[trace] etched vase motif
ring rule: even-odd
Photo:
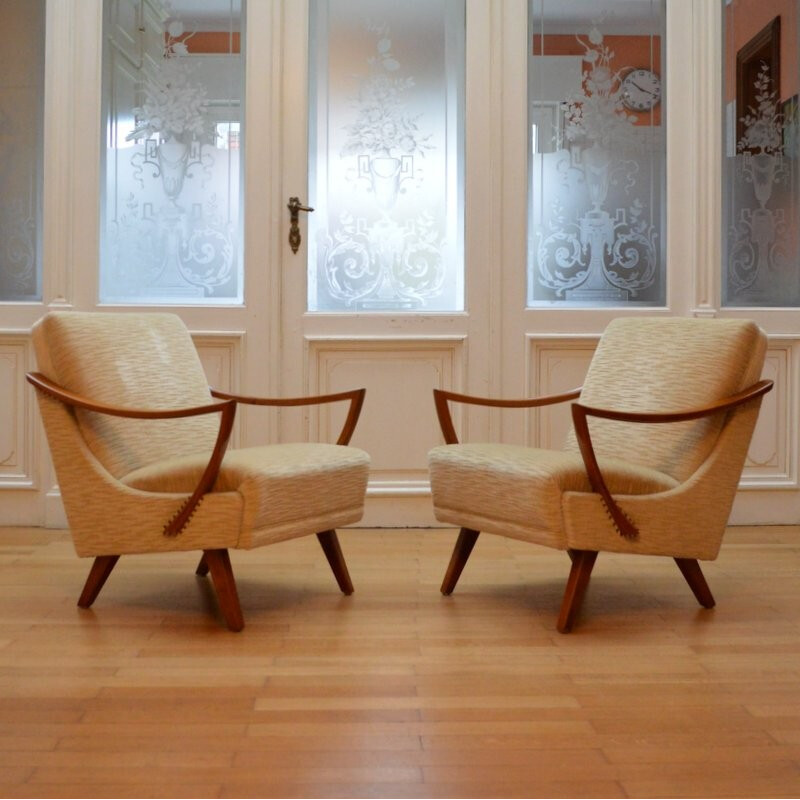
[[[764,63],[755,81],[756,107],[749,107],[740,120],[745,125],[744,134],[738,142],[731,174],[734,185],[734,216],[729,231],[727,262],[727,297],[739,303],[776,305],[785,303],[787,294],[797,294],[789,268],[787,240],[789,229],[779,193],[786,184],[790,169],[784,151],[783,132],[784,118],[779,106],[778,93],[772,83],[768,66]]]
[[[338,215],[325,210],[326,195],[315,201],[321,221],[327,213],[326,225],[316,233],[318,275],[316,289],[330,307],[364,310],[409,310],[441,304],[448,257],[456,249],[446,241],[444,211],[437,198],[439,186],[425,186],[429,174],[435,174],[444,158],[435,127],[436,113],[432,113],[425,91],[418,89],[418,76],[407,74],[395,50],[388,23],[366,23],[368,33],[376,36],[373,53],[365,52],[367,69],[354,77],[357,84],[336,131],[340,142],[338,153],[346,167],[345,182],[351,193],[342,191]]]
[[[576,37],[585,50],[584,62],[591,66],[582,72],[581,91],[564,101],[564,135],[557,135],[558,148],[540,153],[533,169],[540,169],[539,184],[548,187],[550,222],[535,224],[530,284],[533,302],[555,300],[587,304],[626,302],[651,294],[658,281],[658,233],[647,206],[633,191],[644,194],[653,178],[643,174],[649,160],[642,128],[637,129],[636,119],[625,111],[620,69],[612,69],[612,53],[598,27],[591,28],[586,40]]]
[[[393,208],[396,203],[400,182],[401,164],[400,159],[392,157],[373,157],[370,161],[369,167],[371,184],[378,206],[386,211]]]
[[[170,200],[174,203],[182,191],[188,165],[190,148],[187,144],[171,137],[159,144],[157,154],[164,192]]]
[[[773,185],[775,178],[776,169],[778,165],[776,156],[768,153],[760,153],[750,157],[752,161],[752,179],[756,197],[762,209],[765,208],[772,194]]]

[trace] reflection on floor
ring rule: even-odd
[[[75,607],[90,562],[76,558],[65,532],[0,528],[0,797],[527,797],[796,796],[800,790],[800,527],[730,529],[718,561],[703,566],[718,607],[701,610],[671,559],[600,555],[577,628],[565,637],[554,628],[569,563],[566,554],[489,535],[481,536],[454,595],[446,599],[437,592],[456,533],[451,530],[345,530],[339,534],[356,590],[350,598],[340,595],[315,537],[232,554],[246,625],[242,634],[229,633],[219,622],[209,581],[194,576],[197,553],[123,557],[91,611]]]

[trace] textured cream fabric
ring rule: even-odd
[[[613,496],[638,527],[641,536],[635,541],[623,539],[612,525],[600,497],[590,491],[574,435],[571,431],[564,452],[502,445],[452,445],[435,448],[430,453],[431,483],[436,517],[450,524],[524,539],[553,547],[655,554],[713,560],[718,553],[761,403],[757,401],[706,422],[651,424],[622,423],[590,418],[589,426],[601,468]],[[633,411],[679,410],[707,404],[747,388],[760,378],[766,349],[766,336],[754,323],[744,320],[708,320],[661,318],[635,318],[612,321],[603,336],[589,371],[580,401],[591,406]],[[579,461],[581,476],[572,470]]]
[[[332,514],[345,516],[351,523],[361,517],[369,467],[369,457],[361,449],[328,444],[290,443],[232,450],[226,453],[214,492],[239,491],[244,501],[243,515],[244,529],[280,530],[306,519],[323,519]],[[164,460],[142,468],[120,478],[126,486],[146,491],[189,493],[196,487],[208,461],[208,452]]]
[[[177,537],[165,537],[162,530],[196,486],[215,442],[220,415],[210,415],[200,424],[189,418],[161,424],[143,420],[113,420],[124,424],[108,424],[100,414],[76,414],[40,391],[37,395],[76,551],[83,556],[237,547],[246,548],[327,530],[358,521],[362,515],[370,457],[360,449],[333,445],[293,444],[229,450],[216,489],[204,497],[185,529]],[[140,408],[168,408],[207,404],[212,400],[190,335],[178,317],[166,314],[60,312],[48,314],[33,329],[39,371],[66,388],[110,405]]]
[[[240,537],[243,503],[242,496],[237,492],[216,493],[206,497],[182,533],[176,537],[164,537],[163,526],[178,510],[186,498],[185,494],[143,492],[126,487],[106,471],[86,445],[73,416],[60,402],[38,392],[38,400],[75,549],[79,556],[91,556],[236,547]]]
[[[101,403],[132,408],[165,409],[205,405],[213,402],[199,358],[186,328],[177,316],[170,314],[67,312],[47,314],[34,328],[33,339],[40,371],[64,388]],[[142,466],[181,453],[213,448],[219,424],[219,414],[175,420],[134,420],[81,411],[75,413],[80,429],[89,448],[112,475],[118,477]]]
[[[751,321],[683,318],[646,319],[618,319],[611,322],[602,337],[584,382],[580,402],[585,405],[627,411],[667,411],[698,407],[731,395],[746,387],[744,376],[760,336],[759,328]],[[599,458],[606,455],[632,461],[671,475],[679,481],[685,481],[709,455],[724,422],[724,414],[711,418],[674,424],[635,424],[590,418],[589,423],[593,445]],[[565,449],[578,453],[574,432],[570,431]]]
[[[689,479],[674,490],[656,495],[634,497],[615,495],[615,499],[639,528],[641,537],[632,541],[621,537],[611,525],[598,495],[567,492],[564,497],[564,512],[568,546],[572,548],[636,553],[711,560],[717,557],[736,491],[752,433],[759,411],[759,402],[747,408],[735,411],[725,426],[710,456]]]
[[[525,538],[525,532],[549,531],[550,546],[567,547],[562,515],[562,494],[567,491],[588,492],[592,490],[580,454],[499,444],[461,444],[440,446],[429,451],[429,465],[437,520],[488,532],[507,533],[513,529],[515,536]],[[641,494],[671,490],[678,482],[666,474],[616,459],[602,459],[601,468],[612,493]]]

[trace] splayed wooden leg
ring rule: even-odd
[[[216,592],[220,609],[228,628],[232,631],[239,631],[244,627],[244,623],[234,576],[229,556],[227,549],[205,550],[203,558],[209,569]]]
[[[479,535],[479,531],[465,528],[461,528],[445,575],[441,587],[442,594],[447,595],[452,593],[464,568]]]
[[[680,558],[673,558],[701,606],[707,608],[711,608],[715,606],[715,601],[706,581],[698,562],[696,559]]]
[[[335,529],[326,531],[317,533],[317,537],[320,543],[341,591],[346,595],[352,594],[354,589],[338,539]]]
[[[119,559],[119,555],[112,555],[108,556],[100,556],[96,557],[91,568],[78,602],[78,606],[82,608],[89,608],[97,597],[108,577]]]
[[[563,599],[557,626],[558,631],[562,633],[568,633],[572,628],[575,619],[580,609],[590,578],[593,567],[598,554],[597,551],[583,550],[574,550],[570,552],[572,564]]]

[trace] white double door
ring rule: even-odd
[[[280,85],[273,84],[272,93],[280,92],[280,125],[273,134],[281,143],[281,171],[273,199],[279,221],[272,238],[280,240],[281,321],[280,384],[283,393],[320,393],[365,385],[367,401],[354,443],[369,451],[373,461],[366,524],[399,525],[432,524],[426,460],[427,449],[441,441],[432,400],[433,387],[475,394],[514,397],[554,393],[580,386],[600,334],[611,319],[623,315],[724,316],[719,304],[720,225],[717,221],[719,151],[707,147],[708,131],[720,123],[712,104],[698,105],[698,86],[719,87],[720,21],[715,5],[678,0],[667,3],[666,69],[667,115],[662,131],[667,143],[666,305],[662,308],[605,307],[587,308],[526,307],[528,190],[527,157],[528,3],[523,0],[466,0],[465,183],[465,311],[458,313],[308,313],[306,247],[294,254],[287,245],[286,200],[308,191],[308,3],[292,0],[273,6],[271,23],[280,43]],[[786,490],[797,478],[793,452],[784,446],[784,436],[797,426],[797,410],[784,400],[791,392],[791,361],[798,356],[776,339],[764,372],[780,385],[766,402],[734,512],[733,521],[790,521],[800,512],[800,493]],[[532,412],[489,412],[476,407],[454,408],[461,437],[560,447],[570,423],[568,407]],[[332,435],[333,417],[327,413],[283,422],[283,436]],[[787,322],[768,312],[747,312],[773,333]]]
[[[721,39],[713,5],[680,0],[667,3],[667,242],[667,305],[663,308],[526,308],[527,186],[527,4],[522,0],[466,0],[464,311],[431,313],[402,311],[320,313],[307,311],[307,217],[299,217],[302,242],[296,254],[289,245],[289,197],[308,197],[308,4],[303,0],[260,0],[247,6],[244,209],[245,296],[240,306],[173,306],[191,328],[211,384],[249,394],[292,396],[367,387],[366,403],[353,441],[373,457],[365,525],[411,526],[433,524],[425,453],[441,441],[431,391],[439,387],[473,394],[518,397],[563,391],[580,385],[600,334],[610,320],[619,315],[723,315],[718,306],[718,152],[707,150],[717,113],[698,103],[697,86],[717,85]],[[28,332],[34,320],[50,308],[98,309],[98,247],[100,62],[102,6],[100,0],[49,1],[45,173],[45,264],[43,303],[4,309],[3,346],[18,354],[2,402],[12,408],[10,435],[25,450],[27,478],[0,486],[0,519],[7,523],[56,525],[63,521],[57,487],[23,372],[34,365]],[[791,521],[800,509],[795,448],[782,448],[788,432],[797,430],[797,400],[790,385],[797,353],[791,319],[762,312],[757,317],[766,330],[784,335],[773,339],[766,373],[780,384],[764,410],[735,513],[737,521]],[[457,427],[464,438],[560,447],[568,422],[568,409],[498,413],[477,409],[456,409]],[[278,413],[242,408],[233,442],[239,446],[303,438],[334,440],[342,412],[325,407]]]

